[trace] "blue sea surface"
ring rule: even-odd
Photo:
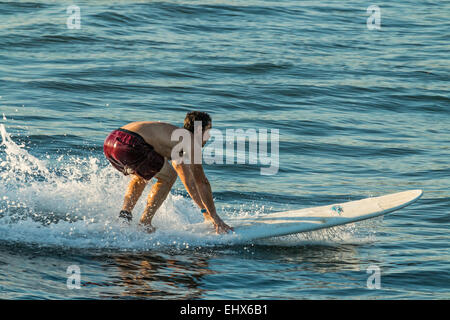
[[[450,211],[450,1],[328,1],[260,0],[98,1],[0,1],[0,299],[450,299],[449,243]],[[179,180],[153,220],[157,231],[149,235],[137,229],[137,217],[130,227],[122,227],[116,220],[129,178],[116,171],[103,156],[103,141],[109,132],[132,121],[162,121],[181,126],[186,112],[197,109],[211,113],[215,130],[279,130],[278,170],[275,175],[261,175],[262,163],[205,163],[205,170],[212,187],[218,213],[226,220],[242,219],[276,212],[338,203],[413,189],[425,191],[419,202],[381,218],[327,230],[258,241],[229,243],[214,235],[188,232],[191,225],[202,221],[202,216]],[[372,27],[370,5],[380,8],[380,29]],[[73,265],[80,269],[80,289],[72,289],[71,285]],[[80,8],[80,29],[74,26],[72,3]],[[146,203],[144,195],[133,212],[138,218]],[[375,283],[373,270],[379,270]]]

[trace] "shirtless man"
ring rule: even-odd
[[[226,233],[233,230],[217,215],[210,184],[205,175],[200,159],[194,159],[194,154],[199,154],[194,151],[196,132],[200,134],[202,147],[206,142],[208,138],[200,133],[210,130],[212,124],[210,116],[203,112],[194,111],[187,113],[184,123],[184,132],[191,141],[191,150],[181,150],[180,157],[173,159],[174,147],[180,147],[180,140],[172,141],[172,135],[179,127],[166,123],[149,121],[133,122],[111,132],[104,142],[104,154],[114,167],[125,175],[132,174],[132,179],[129,184],[126,192],[120,217],[129,222],[133,218],[131,213],[149,180],[154,177],[157,181],[152,187],[147,199],[147,204],[140,220],[140,224],[148,233],[155,230],[151,223],[156,212],[168,195],[178,176],[179,176],[190,196],[200,208],[205,220],[213,224],[217,233]],[[189,161],[182,161],[182,155],[188,154]],[[201,122],[201,126],[195,126],[195,122]]]

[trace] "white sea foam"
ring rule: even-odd
[[[55,160],[42,160],[33,156],[21,145],[16,144],[7,132],[4,125],[0,124],[1,143],[0,148],[0,240],[37,244],[43,246],[59,246],[81,248],[110,248],[122,250],[148,250],[159,247],[189,248],[239,243],[239,238],[233,235],[217,236],[210,224],[202,224],[203,217],[192,201],[180,195],[170,194],[157,213],[153,221],[157,231],[151,235],[140,230],[137,225],[139,214],[144,209],[145,195],[141,199],[135,209],[134,219],[131,226],[123,226],[117,219],[118,211],[122,205],[123,197],[129,178],[122,175],[109,166],[101,165],[101,161],[95,157],[82,158],[61,156]],[[297,237],[287,237],[264,240],[264,244],[291,245],[305,244],[309,241],[329,239],[336,241],[337,237],[317,237],[311,232]],[[264,208],[254,208],[251,212],[240,209],[222,216],[230,221],[249,218],[263,214]],[[143,195],[150,189],[149,185]]]
[[[157,213],[153,221],[157,231],[153,234],[144,233],[137,226],[139,213],[143,211],[146,197],[142,197],[135,209],[134,220],[130,226],[123,226],[117,218],[129,178],[122,175],[109,166],[100,166],[100,160],[95,157],[82,158],[62,156],[52,162],[34,157],[21,145],[16,144],[7,132],[4,125],[0,124],[1,143],[0,152],[0,240],[63,246],[87,248],[149,249],[159,246],[175,246],[182,247],[212,245],[223,243],[224,239],[216,236],[211,225],[204,225],[203,232],[199,234],[192,231],[193,224],[197,229],[204,218],[191,200],[179,195],[170,194]],[[145,194],[151,186],[147,186]],[[227,237],[227,242],[233,237]]]

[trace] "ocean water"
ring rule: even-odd
[[[380,1],[375,3],[355,1],[123,1],[0,1],[0,299],[449,299],[450,153],[450,44],[449,1]],[[102,142],[110,131],[134,120],[157,120],[181,125],[187,110],[204,110],[212,115],[214,129],[279,130],[278,170],[274,175],[261,175],[262,163],[205,164],[219,214],[228,221],[280,211],[317,206],[414,189],[424,189],[424,195],[417,203],[381,218],[329,230],[251,242],[228,241],[209,233],[191,233],[188,228],[203,218],[178,181],[153,221],[158,231],[150,235],[136,229],[137,218],[130,227],[122,227],[116,220],[129,179],[115,171],[103,156]],[[371,4],[380,7],[380,30],[367,23]],[[75,28],[67,10],[70,3],[80,7],[80,28]],[[68,287],[74,268],[80,272],[80,289]],[[144,209],[145,195],[135,208],[135,217]],[[376,272],[379,286],[370,286]]]

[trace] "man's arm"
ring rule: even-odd
[[[173,160],[173,165],[185,187],[190,195],[201,209],[206,208],[207,211],[204,215],[206,219],[211,221],[214,225],[217,233],[225,233],[234,230],[223,222],[223,221],[217,214],[213,198],[210,184],[204,173],[202,166],[199,164],[183,164],[185,163],[178,164]]]
[[[189,192],[188,190],[189,194],[194,201],[202,211],[205,221],[213,222],[213,221],[206,209],[205,206],[202,201],[196,186]],[[189,185],[195,184],[194,175],[193,177],[192,170],[188,170],[191,172],[187,178],[189,181]]]

